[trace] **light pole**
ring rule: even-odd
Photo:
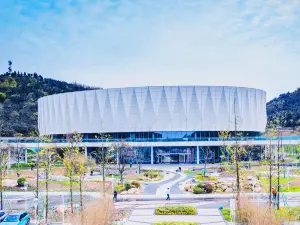
[[[281,129],[282,129],[281,127],[277,127],[278,139],[277,157],[277,173],[278,171],[277,176],[278,174],[277,183],[277,210],[279,210],[280,206],[280,150],[282,146],[282,140],[281,143],[281,147],[280,145],[280,141],[282,138],[282,134]]]

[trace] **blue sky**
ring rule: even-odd
[[[296,90],[300,83],[300,0],[221,0],[217,1],[211,0],[75,0],[0,0],[0,72],[6,72],[8,59],[13,61],[13,69],[21,71],[34,72],[60,80],[73,81],[106,88],[113,87],[158,85],[234,85],[252,87],[266,90],[270,99],[284,92]]]

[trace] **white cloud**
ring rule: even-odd
[[[7,35],[0,40],[8,42],[3,47],[3,52],[0,57],[0,62],[5,71],[7,59],[12,59],[17,70],[35,71],[62,80],[77,81],[84,83],[106,87],[150,85],[208,84],[213,85],[236,85],[262,88],[268,92],[270,98],[284,92],[293,90],[298,86],[300,69],[299,60],[299,1],[268,0],[264,1],[260,0],[242,1],[234,0],[224,1],[168,0],[164,1],[154,0],[143,1],[123,0],[116,1],[108,0],[102,1],[82,0],[75,4],[67,3],[67,1],[57,1],[51,4],[39,1],[14,5],[18,9],[14,19],[6,30],[12,37],[7,41]]]

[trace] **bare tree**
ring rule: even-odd
[[[110,148],[105,147],[104,144],[108,142],[110,137],[109,135],[105,134],[100,134],[96,136],[96,140],[97,139],[101,141],[101,146],[96,148],[91,154],[96,158],[97,162],[99,162],[101,168],[102,176],[103,193],[105,196],[106,190],[106,185],[105,187],[106,181],[106,172],[109,168],[109,166],[113,161],[114,156],[113,153]]]
[[[65,167],[65,174],[69,179],[70,200],[71,206],[71,212],[73,215],[74,211],[74,207],[73,190],[73,185],[74,179],[76,175],[76,169],[77,159],[79,152],[79,143],[80,143],[82,139],[82,135],[78,133],[75,133],[73,134],[68,135],[67,140],[68,138],[68,145],[65,149],[64,147],[63,163]]]
[[[120,181],[123,182],[123,175],[127,165],[129,164],[130,160],[134,158],[135,156],[135,152],[133,148],[123,141],[112,145],[112,149],[115,154],[116,152],[117,168],[118,169],[120,176]]]
[[[3,197],[3,177],[5,176],[7,167],[7,164],[9,156],[9,150],[10,152],[12,148],[9,144],[1,142],[0,145],[0,183],[1,205],[0,209],[3,210],[3,202],[4,204]]]
[[[269,140],[269,144],[266,146],[267,150],[267,157],[269,169],[269,207],[271,211],[272,201],[272,194],[273,172],[274,157],[273,152],[272,146],[274,145],[273,142],[274,141],[277,134],[277,133],[276,129],[272,126],[269,127],[271,128],[267,130],[266,135],[267,136]]]
[[[39,157],[39,161],[40,167],[44,169],[45,175],[46,194],[45,205],[45,220],[46,224],[48,222],[49,206],[49,193],[48,195],[49,189],[49,176],[55,164],[60,158],[54,146],[50,146],[52,147],[46,147],[44,148],[38,153]]]

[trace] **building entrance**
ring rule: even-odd
[[[194,155],[194,148],[174,147],[163,147],[161,148],[159,147],[155,149],[155,163],[169,164],[188,163],[194,163],[195,158]]]
[[[189,154],[175,153],[161,153],[163,154],[158,154],[159,162],[160,163],[187,163],[187,161],[189,158],[190,157]]]

